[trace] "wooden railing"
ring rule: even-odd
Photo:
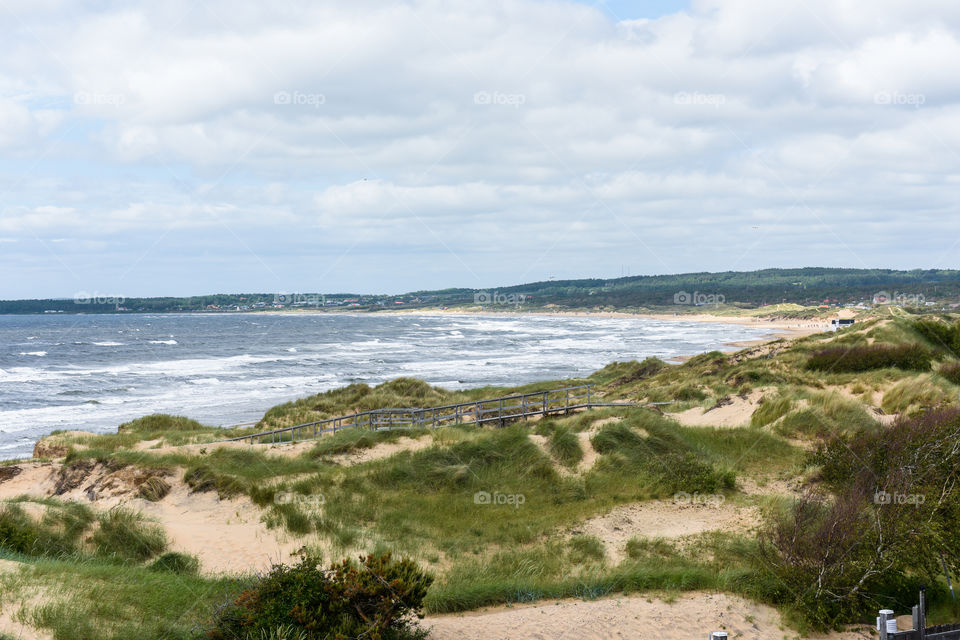
[[[370,430],[421,429],[461,424],[472,424],[481,425],[495,423],[501,427],[508,421],[529,417],[565,413],[575,410],[606,406],[635,406],[631,403],[607,403],[595,401],[591,384],[428,408],[387,408],[368,411],[231,438],[227,441],[246,441],[262,443],[293,442],[312,439],[347,428],[357,428]]]

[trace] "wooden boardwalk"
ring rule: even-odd
[[[574,410],[613,406],[636,406],[632,403],[608,403],[595,401],[591,385],[577,386],[429,408],[390,408],[373,410],[231,438],[227,441],[248,441],[252,444],[259,443],[293,442],[313,439],[348,428],[357,428],[369,430],[424,429],[463,424],[483,425],[492,423],[502,427],[507,421],[530,417],[569,413]]]

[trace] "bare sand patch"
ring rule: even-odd
[[[701,407],[696,407],[680,412],[663,414],[686,426],[710,426],[730,428],[748,426],[753,414],[767,390],[758,389],[751,392],[745,397],[739,395],[727,396],[719,401],[712,407],[705,409]]]
[[[25,463],[16,466],[20,471],[11,478],[0,482],[0,499],[10,499],[22,495],[27,495],[37,497],[46,497],[52,494],[55,484],[55,478],[60,466],[52,463]]]
[[[615,507],[610,512],[589,519],[571,529],[570,535],[586,534],[597,537],[604,545],[607,557],[616,564],[626,558],[625,546],[628,540],[634,537],[643,538],[679,538],[716,530],[735,532],[745,532],[758,525],[760,520],[759,514],[754,507],[741,507],[727,504],[677,503],[673,501],[648,501]]]
[[[429,435],[418,438],[401,437],[397,442],[383,442],[369,448],[356,450],[341,454],[331,456],[331,460],[342,466],[351,466],[390,457],[399,453],[407,451],[413,452],[428,448],[433,445],[433,438]]]
[[[427,617],[422,624],[432,630],[429,637],[435,640],[619,640],[628,638],[670,640],[687,640],[691,638],[705,638],[710,632],[723,630],[739,640],[779,640],[796,634],[785,628],[777,611],[771,607],[754,603],[736,596],[717,593],[696,592],[681,595],[669,603],[659,598],[639,595],[625,596],[593,601],[566,600],[506,608],[496,608],[470,613]],[[851,640],[871,637],[865,626],[862,631],[852,631],[824,636],[807,636],[812,639]]]
[[[243,573],[268,570],[273,562],[287,562],[305,542],[279,529],[269,530],[261,520],[263,510],[246,497],[221,500],[215,492],[195,493],[180,479],[183,471],[177,470],[165,479],[171,484],[171,492],[160,502],[151,502],[138,497],[136,490],[136,468],[128,467],[112,472],[100,464],[86,470],[79,470],[77,478],[56,498],[94,505],[101,512],[121,505],[135,510],[156,521],[167,532],[171,550],[197,555],[204,573]],[[56,495],[61,464],[24,464],[19,474],[0,484],[0,500],[24,495],[42,498]],[[43,506],[26,503],[23,507],[39,518]],[[317,544],[316,538],[310,538],[310,544]]]

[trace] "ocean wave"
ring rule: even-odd
[[[149,343],[152,344],[175,345],[179,343],[175,340],[169,339],[171,340],[150,340]]]
[[[45,357],[48,352],[44,351],[34,351],[32,352],[20,352],[19,355],[22,356]]]
[[[117,342],[113,341],[104,341],[102,342],[92,342],[91,344],[95,346],[108,347],[124,346],[124,343]]]

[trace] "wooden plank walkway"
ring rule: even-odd
[[[495,423],[501,427],[508,421],[534,416],[544,416],[552,414],[565,414],[574,410],[610,406],[637,406],[632,403],[608,403],[595,401],[591,384],[550,390],[429,408],[387,408],[368,411],[231,438],[227,441],[248,441],[252,444],[259,443],[293,442],[312,439],[347,428],[374,430],[437,428],[443,426],[462,424],[481,425]]]

